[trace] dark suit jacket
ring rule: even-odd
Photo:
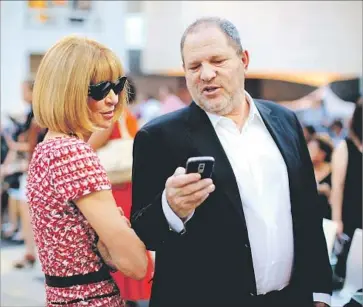
[[[241,200],[234,173],[207,114],[193,102],[189,107],[158,118],[149,123],[140,130],[136,136],[134,144],[132,226],[149,250],[156,250],[156,265],[152,293],[151,305],[156,307],[163,306],[176,306],[178,302],[183,306],[225,306],[229,304],[243,305],[256,294],[256,286],[247,229]],[[294,264],[291,282],[300,292],[311,296],[313,292],[322,293],[331,293],[331,272],[321,220],[317,213],[317,195],[316,184],[311,161],[300,125],[294,113],[272,102],[255,100],[256,105],[270,133],[278,146],[287,166],[289,178],[294,237]],[[213,177],[216,189],[202,205],[196,209],[194,216],[186,225],[186,234],[180,235],[170,229],[162,210],[161,199],[167,178],[172,175],[178,166],[184,167],[188,158],[195,156],[212,156],[216,159]]]

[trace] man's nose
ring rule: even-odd
[[[203,64],[201,68],[201,74],[200,78],[204,81],[209,81],[216,77],[216,73],[212,66],[208,64]]]

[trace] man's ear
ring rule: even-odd
[[[249,70],[248,69],[250,59],[249,58],[249,52],[246,50],[244,50],[241,54],[241,59],[243,63],[245,71]]]

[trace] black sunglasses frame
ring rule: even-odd
[[[119,95],[122,91],[123,90],[127,80],[127,76],[123,76],[119,78],[118,78],[115,83],[114,83],[110,81],[103,81],[97,84],[91,84],[89,87],[88,92],[88,96],[98,101],[103,99],[108,95],[111,90],[112,89],[116,95]]]

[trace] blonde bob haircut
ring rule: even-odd
[[[47,128],[51,131],[75,135],[81,138],[86,135],[100,129],[92,122],[91,111],[88,106],[88,89],[90,84],[96,84],[103,81],[114,81],[124,74],[123,68],[117,56],[110,49],[95,41],[87,38],[72,35],[64,38],[59,41],[47,51],[41,62],[36,75],[33,94],[33,109],[36,122],[43,128]],[[115,108],[113,121],[118,120],[127,101],[127,85],[119,95],[119,101]]]

